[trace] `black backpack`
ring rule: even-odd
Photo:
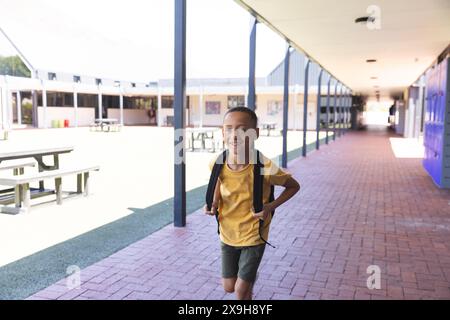
[[[254,178],[253,185],[253,205],[255,212],[260,212],[263,208],[263,188],[264,176],[260,171],[265,167],[260,158],[260,152],[256,149],[256,163],[253,168],[253,174]],[[226,158],[228,150],[223,151],[216,160],[212,170],[208,185],[206,196],[206,200],[207,210],[210,211],[211,210],[214,194],[216,184],[223,166],[226,162]],[[264,221],[260,219],[259,222],[259,235],[261,239],[265,243],[274,248],[276,248],[268,242],[262,236],[261,232],[264,225]],[[220,234],[219,221],[219,213],[218,208],[215,215],[216,216],[217,226],[217,233]],[[270,195],[269,200],[270,202],[274,200],[274,187],[275,186],[271,185]],[[271,213],[273,218],[274,212],[273,210]],[[221,159],[223,161],[218,161]]]

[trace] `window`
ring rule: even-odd
[[[173,96],[162,96],[161,99],[161,107],[164,108],[173,108],[173,104],[174,100]]]
[[[73,81],[76,83],[80,83],[81,81],[81,77],[76,75],[73,76]]]
[[[161,107],[164,108],[173,108],[174,106],[174,97],[172,96],[162,96],[161,99]],[[186,96],[186,109],[189,109],[190,101],[190,97],[188,96]]]
[[[120,97],[118,96],[107,95],[103,95],[102,98],[102,106],[108,108],[119,108],[120,106]]]
[[[91,107],[97,108],[98,106],[98,95],[92,94],[78,94],[78,107]]]
[[[157,109],[158,101],[158,100],[157,96],[154,96],[150,97],[150,108],[155,109]]]
[[[47,106],[50,107],[73,107],[74,103],[73,102],[73,94],[71,93],[55,92],[47,92]],[[40,92],[38,95],[38,105],[43,106],[42,94]]]
[[[149,109],[151,106],[152,102],[152,98],[147,96],[145,97],[134,96],[132,97],[124,97],[124,108],[131,109]]]
[[[326,95],[322,95],[321,98],[321,105],[322,107],[326,107],[327,105],[327,97]],[[334,105],[334,96],[332,95],[330,95],[329,99],[330,111]],[[337,105],[339,102],[339,98],[337,98]]]
[[[120,81],[114,81],[114,87],[119,87],[120,85]]]
[[[73,96],[74,98],[73,93],[63,93],[63,106],[66,107],[73,107],[74,105]]]
[[[245,96],[243,95],[236,95],[234,96],[228,96],[228,108],[239,107],[245,107]]]
[[[56,73],[50,72],[48,74],[48,80],[56,80]]]

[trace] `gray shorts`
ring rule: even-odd
[[[250,246],[238,247],[230,246],[222,242],[221,243],[222,267],[222,278],[231,278],[238,277],[243,280],[253,283],[255,280],[257,271],[263,256],[265,248],[265,244]]]

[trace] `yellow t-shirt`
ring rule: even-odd
[[[261,239],[259,233],[259,219],[252,216],[253,198],[253,164],[249,164],[243,169],[239,171],[235,171],[230,169],[227,164],[224,164],[219,177],[221,198],[219,204],[219,215],[220,239],[226,244],[233,246],[251,246],[264,243]],[[264,167],[263,203],[269,202],[270,190],[270,185],[284,185],[286,181],[291,175],[278,167],[272,161],[261,154]],[[268,240],[269,230],[271,219],[270,215],[264,222],[264,226],[261,233],[264,239]],[[217,156],[211,160],[209,166],[211,171]]]

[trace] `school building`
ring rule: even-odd
[[[0,76],[1,97],[1,121],[3,130],[26,127],[51,128],[58,120],[68,120],[69,127],[89,126],[98,118],[117,118],[122,125],[138,125],[171,126],[173,122],[174,111],[173,106],[173,79],[162,79],[156,82],[141,83],[137,82],[108,79],[47,70],[37,70],[35,78]],[[224,114],[229,107],[246,106],[248,86],[247,78],[209,78],[207,79],[187,79],[186,126],[220,126]],[[268,122],[275,123],[281,131],[283,116],[283,63],[281,62],[266,77],[256,78],[256,111],[261,123]],[[291,65],[289,95],[289,104],[288,129],[303,130],[304,78],[303,70],[307,61],[304,55],[296,51],[291,51]],[[308,120],[307,130],[316,130],[318,79],[320,69],[317,65],[312,64],[309,71]],[[338,106],[351,103],[349,92],[343,92],[341,87],[334,81],[330,81],[329,115],[330,123],[334,123],[334,102]],[[330,75],[322,74],[320,122],[323,128],[326,119],[327,87],[325,79],[329,79]],[[354,98],[355,107],[362,108],[359,97]]]

